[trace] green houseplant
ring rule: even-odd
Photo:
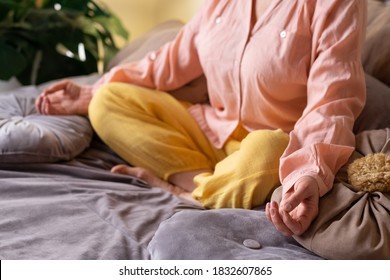
[[[43,82],[64,77],[88,74],[102,70],[118,49],[115,39],[121,37],[126,40],[128,38],[128,34],[117,17],[101,4],[96,1],[86,0],[0,0],[0,80],[7,80],[14,76],[23,84],[39,84]]]

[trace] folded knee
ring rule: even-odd
[[[95,130],[96,131],[100,131],[100,124],[102,123],[102,119],[107,112],[108,108],[107,107],[107,103],[105,99],[107,98],[107,90],[108,86],[105,85],[98,90],[93,97],[89,105],[88,110],[88,115],[92,126]]]
[[[243,152],[247,151],[250,154],[256,154],[279,160],[279,158],[287,147],[289,141],[289,137],[286,133],[279,129],[275,130],[260,130],[251,132],[242,142],[241,147],[244,151]]]

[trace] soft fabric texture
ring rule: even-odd
[[[135,178],[111,173],[110,169],[113,165],[125,163],[97,139],[93,139],[89,148],[73,160],[61,163],[21,164],[5,164],[0,162],[0,259],[17,260],[130,260],[151,259],[147,246],[161,222],[167,219],[180,210],[197,208],[182,201],[162,190],[153,188]]]
[[[168,43],[174,39],[184,25],[183,22],[176,20],[171,20],[158,25],[140,37],[126,45],[125,47],[120,50],[110,62],[107,71],[119,65],[122,65],[137,61],[142,59],[150,52],[156,51],[165,44]],[[168,91],[178,99],[194,103],[199,103],[206,102],[208,98],[207,83],[204,74],[183,86],[177,89]]]
[[[273,225],[269,223],[265,216],[264,211],[236,209],[217,209],[219,210],[197,211],[187,210],[176,214],[162,223],[148,246],[152,259],[161,260],[186,260],[190,259],[211,260],[242,260],[246,259],[263,260],[296,259],[302,260],[309,259],[319,260],[321,258],[299,246],[291,237],[286,237],[276,230]],[[249,246],[246,244],[257,244],[254,246]]]
[[[354,138],[352,131],[353,121],[362,110],[365,97],[363,69],[361,63],[361,45],[363,41],[366,13],[366,1],[280,1],[274,1],[252,27],[251,18],[254,7],[252,1],[226,1],[212,0],[205,1],[199,12],[180,31],[173,41],[158,50],[150,53],[139,61],[113,68],[94,86],[95,92],[101,85],[111,82],[124,82],[165,91],[177,89],[204,74],[207,78],[210,104],[197,104],[189,109],[192,115],[212,143],[218,148],[222,146],[240,122],[249,131],[264,129],[280,129],[291,134],[290,141],[280,165],[281,180],[286,192],[300,177],[307,175],[317,179],[322,196],[331,188],[336,171],[347,161],[353,150]]]
[[[0,259],[15,260],[82,260],[137,260],[160,259],[165,256],[182,259],[219,259],[240,258],[263,259],[316,259],[320,258],[300,246],[291,238],[287,238],[277,232],[271,224],[267,222],[264,213],[248,211],[228,212],[223,215],[217,215],[189,204],[160,189],[152,188],[136,178],[110,173],[112,166],[126,163],[98,139],[94,137],[89,148],[71,161],[58,163],[22,164],[10,164],[0,163]],[[259,241],[263,249],[259,250],[249,249],[242,244],[247,239]],[[223,244],[229,244],[234,250],[226,250]],[[187,210],[191,210],[185,215],[175,215]],[[234,226],[228,226],[234,221]]]
[[[390,88],[383,83],[378,80],[367,74],[365,75],[366,81],[366,85],[367,97],[365,105],[362,112],[359,116],[355,122],[354,127],[354,131],[356,135],[360,132],[368,130],[381,129],[390,127],[390,119],[389,115],[390,109]]]
[[[148,169],[161,178],[167,181],[170,175],[181,172],[199,170],[212,170],[217,162],[225,157],[224,152],[214,148],[202,132],[187,110],[186,106],[167,93],[123,83],[111,83],[102,87],[92,100],[89,107],[89,115],[93,128],[103,141],[130,164]]]
[[[307,231],[300,236],[293,236],[297,241],[306,248],[323,257],[329,259],[390,259],[390,193],[380,192],[370,192],[360,191],[359,187],[354,186],[349,184],[347,173],[348,163],[337,173],[337,179],[331,191],[320,199],[318,216],[313,222]],[[357,148],[350,160],[351,162],[368,154],[381,153],[390,154],[390,128],[387,129],[368,131],[363,132],[358,135],[356,141]],[[281,190],[279,187],[274,193],[272,199],[278,201],[281,199]]]
[[[364,68],[366,72],[389,86],[390,86],[390,8],[390,2],[382,1],[368,0],[368,15],[366,37],[363,47],[363,52],[362,57]]]
[[[366,73],[366,77],[367,101],[361,114],[355,123],[354,132],[358,133],[362,131],[390,127],[390,119],[387,114],[390,110],[390,83],[385,81],[390,75],[386,67],[390,67],[390,36],[385,36],[389,32],[390,8],[390,1],[368,0],[368,7],[367,31],[363,49],[362,59]],[[111,62],[108,68],[109,70],[116,66],[136,61],[142,59],[148,52],[157,50],[163,45],[174,39],[184,24],[179,21],[169,21],[155,27],[120,50]],[[194,96],[202,92],[206,100],[207,90],[207,82],[204,76],[175,91],[170,92],[177,98],[195,103]]]
[[[88,147],[92,137],[93,132],[88,119],[78,116],[46,116],[37,114],[34,103],[36,97],[39,92],[35,87],[26,87],[19,90],[17,94],[13,91],[0,95],[0,162],[28,163],[37,162],[52,162],[68,160],[72,159]]]
[[[237,208],[252,209],[265,203],[270,197],[274,189],[280,185],[279,176],[279,159],[287,146],[289,138],[288,135],[280,130],[259,130],[250,133],[244,137],[236,151],[232,152],[215,166],[214,171],[210,173],[203,173],[195,177],[194,180],[196,187],[192,194],[204,207],[213,209],[220,208]]]
[[[246,133],[238,139],[241,143],[235,152],[231,151],[228,156],[221,150],[215,149],[205,136],[187,111],[187,107],[167,93],[122,83],[110,83],[102,87],[92,100],[89,109],[89,114],[93,127],[104,142],[108,145],[130,164],[148,169],[161,178],[167,181],[170,175],[187,171],[204,170],[209,170],[214,172],[205,172],[194,178],[196,188],[193,193],[193,197],[197,199],[205,208],[242,208],[251,209],[256,206],[262,205],[270,196],[274,188],[279,185],[279,159],[288,144],[288,135],[280,130],[262,130]]]

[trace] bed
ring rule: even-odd
[[[296,238],[283,236],[267,221],[263,208],[250,210],[236,209],[207,210],[189,203],[133,177],[110,173],[111,166],[125,162],[104,144],[93,131],[87,118],[77,116],[59,117],[37,115],[34,106],[34,99],[49,83],[37,86],[9,88],[0,92],[0,259],[17,260],[28,259],[60,260],[75,259],[152,260],[171,259],[260,259],[317,260],[335,258],[349,258],[345,254],[325,252]],[[366,107],[355,124],[355,132],[357,136],[357,151],[363,157],[365,153],[376,152],[390,153],[390,62],[389,29],[389,5],[382,1],[369,1],[369,13],[367,37],[363,55],[368,95]],[[183,24],[177,21],[170,21],[160,25],[123,48],[111,62],[110,67],[139,58],[173,38]],[[376,217],[375,223],[381,225],[379,242],[366,237],[367,242],[383,251],[390,251],[390,206],[385,204],[382,217]],[[189,92],[206,90],[204,80],[200,79],[181,89]],[[93,84],[99,77],[98,73],[86,76],[70,78],[81,84]],[[355,258],[389,258],[385,253],[374,255],[363,252]],[[386,201],[390,199],[389,194],[372,194],[380,196]],[[346,184],[341,170],[338,176],[339,182]],[[332,219],[340,221],[340,216],[346,215],[347,210]],[[369,145],[370,149],[360,149],[360,144],[365,147]]]

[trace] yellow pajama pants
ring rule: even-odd
[[[93,98],[89,107],[89,117],[93,127],[102,140],[131,165],[145,168],[150,170],[156,175],[165,180],[172,174],[189,171],[204,170],[213,170],[213,173],[202,173],[194,178],[196,189],[191,194],[207,208],[243,208],[250,209],[265,203],[279,183],[279,159],[288,144],[288,135],[280,130],[260,130],[249,133],[239,125],[222,150],[216,149],[209,141],[193,118],[187,110],[189,103],[179,101],[167,93],[121,83],[110,83],[102,87]]]

